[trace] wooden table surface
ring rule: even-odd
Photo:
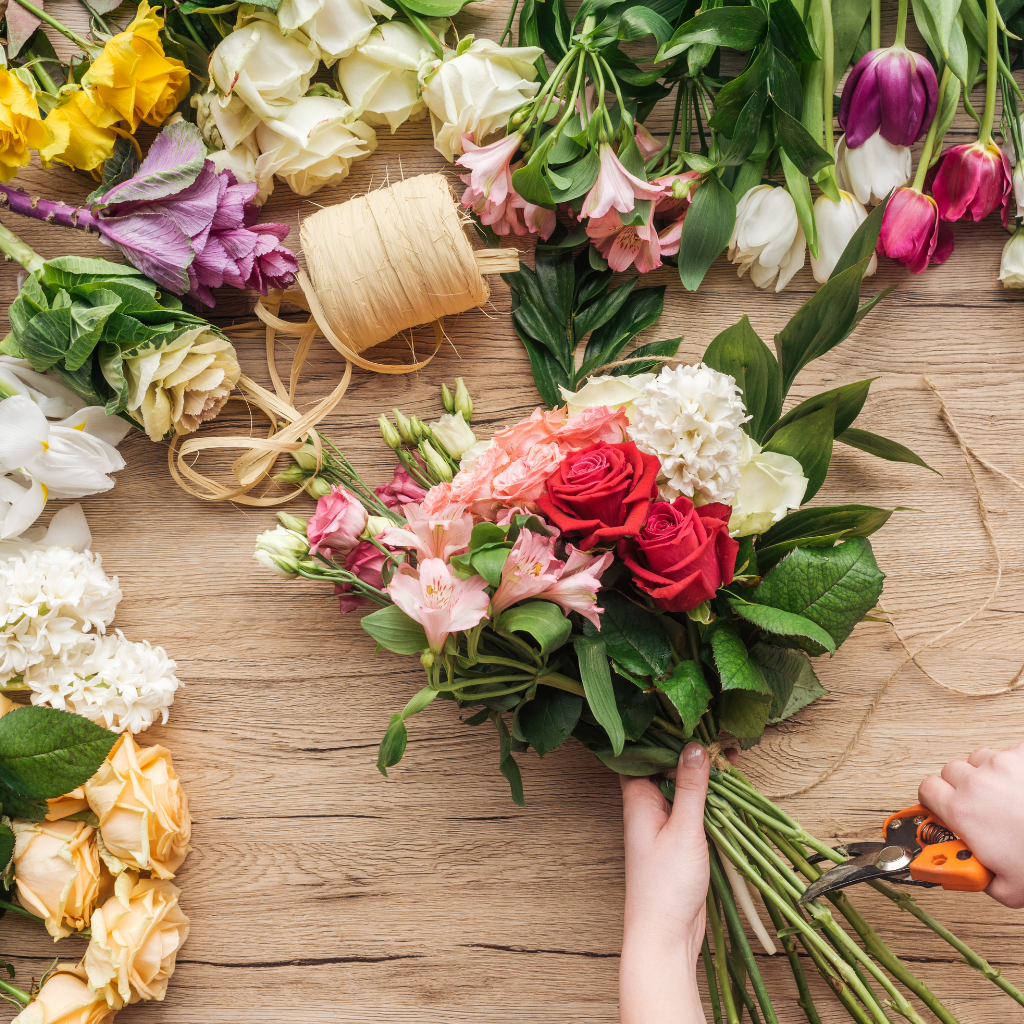
[[[412,720],[406,760],[385,779],[375,769],[376,748],[389,718],[421,684],[417,660],[373,651],[356,615],[341,618],[327,588],[275,578],[251,559],[255,535],[275,524],[272,512],[204,503],[181,492],[167,474],[166,446],[134,433],[121,445],[127,464],[112,491],[82,501],[106,569],[118,575],[125,594],[114,625],[169,650],[184,683],[168,724],[139,738],[171,747],[195,817],[193,851],[178,877],[193,927],[165,1002],[123,1010],[123,1024],[242,1024],[305,1021],[537,1024],[616,1021],[623,877],[619,786],[615,777],[574,741],[541,760],[520,755],[527,805],[517,809],[497,768],[497,739],[490,728],[466,729],[451,706],[436,706]],[[1003,290],[996,277],[1006,233],[991,217],[981,225],[958,223],[953,258],[919,277],[886,260],[864,290],[897,286],[847,342],[802,372],[789,402],[842,383],[878,375],[859,424],[907,443],[943,474],[882,462],[838,444],[828,481],[815,502],[906,506],[872,542],[887,578],[882,603],[912,651],[939,637],[913,664],[889,624],[862,624],[837,655],[814,666],[831,694],[766,736],[740,764],[768,794],[788,794],[780,803],[820,837],[870,837],[886,814],[915,800],[919,779],[980,745],[1002,746],[1024,738],[1022,693],[995,693],[1016,681],[1024,662],[1024,496],[1014,485],[975,463],[981,495],[923,377],[932,379],[973,450],[1007,473],[1024,480],[1021,292]],[[374,485],[390,476],[391,459],[377,437],[376,417],[394,404],[427,420],[440,414],[438,384],[462,374],[471,388],[481,437],[525,415],[539,401],[509,316],[509,289],[495,278],[490,305],[448,321],[450,343],[422,373],[382,379],[359,369],[327,429]],[[684,293],[672,267],[647,275],[640,286],[667,285],[665,314],[645,339],[685,335],[680,353],[696,361],[714,335],[745,313],[768,341],[815,288],[807,266],[782,295],[760,293],[721,258],[697,294]],[[857,896],[884,934],[966,1024],[1024,1021],[1024,1011],[958,960],[951,949],[871,893]],[[340,186],[301,200],[279,183],[264,216],[297,226],[302,216],[403,175],[446,169],[425,120],[379,136],[379,149]],[[922,904],[1024,987],[1024,918],[981,895],[922,894]],[[73,938],[54,948],[40,929],[7,915],[0,955],[16,963],[21,984],[53,959],[76,960],[84,948]],[[66,253],[112,256],[95,238],[5,215],[0,218],[47,258]],[[44,196],[82,201],[92,185],[66,169],[31,166],[16,183]],[[321,338],[302,387],[301,403],[313,402],[334,386],[344,364]],[[785,1024],[803,1020],[784,958],[760,961]],[[496,37],[508,9],[505,0],[484,0],[455,20],[461,31]],[[239,345],[244,372],[268,382],[262,344],[252,339]],[[224,291],[217,313],[225,324],[246,316],[252,297]],[[823,1021],[847,1020],[814,976]],[[2,308],[17,294],[17,267],[0,268]],[[970,124],[959,118],[946,143],[970,140]],[[988,506],[997,555],[979,518],[979,499]],[[370,354],[404,356],[397,342]],[[305,498],[291,509],[308,516],[314,504]],[[969,625],[942,636],[985,604]]]

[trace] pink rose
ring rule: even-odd
[[[384,587],[382,569],[387,556],[367,540],[355,546],[347,555],[345,561],[345,568],[364,582],[382,591]],[[372,603],[369,599],[352,593],[353,588],[351,583],[335,584],[334,593],[339,596],[339,610],[344,616],[360,606]]]
[[[619,444],[629,440],[626,431],[630,421],[623,410],[613,410],[605,406],[594,406],[584,410],[578,415],[568,420],[551,438],[567,452],[587,448],[600,441],[610,444]]]
[[[483,452],[477,459],[471,469],[457,473],[452,482],[449,498],[450,502],[463,504],[476,516],[491,517],[494,509],[496,496],[493,489],[493,484],[496,477],[512,463],[509,453],[496,445]]]
[[[392,480],[385,484],[375,488],[374,492],[386,507],[392,510],[400,511],[403,505],[422,502],[427,491],[412,478],[404,466],[400,464],[396,466]],[[419,457],[414,452],[414,457],[419,463]]]
[[[335,554],[346,555],[359,543],[359,537],[366,527],[367,513],[356,497],[340,486],[332,486],[331,492],[318,500],[316,511],[307,524],[307,537],[312,555],[322,550]]]
[[[491,482],[493,497],[504,505],[532,503],[544,492],[546,482],[567,455],[554,441],[547,443],[534,445],[524,457],[517,459],[495,476]]]
[[[432,487],[425,495],[420,503],[421,510],[427,515],[437,515],[452,503],[451,492],[453,483],[443,482]]]
[[[534,445],[548,441],[566,422],[565,410],[551,410],[536,408],[530,417],[494,435],[493,439],[496,446],[505,451],[514,459],[524,457]]]

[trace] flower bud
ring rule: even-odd
[[[306,535],[307,521],[286,512],[281,511],[277,513],[278,520],[288,529],[295,532],[304,537]]]
[[[331,483],[321,476],[316,476],[309,480],[305,488],[308,494],[317,499],[325,496],[331,492]]]
[[[467,388],[462,377],[456,378],[456,391],[453,411],[462,413],[463,418],[467,424],[472,422],[473,404]]]
[[[378,423],[381,435],[386,445],[394,450],[400,449],[402,442],[402,438],[392,425],[385,415],[382,414],[378,419]]]
[[[434,654],[430,651],[426,651],[421,654],[420,661],[425,670],[429,671],[433,667],[435,660]]]
[[[310,471],[315,471],[317,468],[317,460],[316,451],[312,443],[306,442],[296,451],[291,453],[296,463],[304,469]]]
[[[366,539],[375,538],[395,525],[392,520],[385,516],[368,516],[366,526],[361,536]]]
[[[707,625],[713,620],[714,616],[711,610],[709,602],[705,601],[695,608],[686,612],[687,617],[692,620],[701,624]]]
[[[257,539],[254,557],[260,564],[284,578],[292,578],[298,574],[298,561],[309,554],[309,544],[305,537],[282,526],[278,526],[274,530],[264,532]]]
[[[454,461],[458,461],[477,441],[475,434],[465,421],[462,413],[458,411],[455,415],[445,414],[436,422],[430,425],[432,439],[443,447]]]
[[[415,444],[416,442],[409,419],[403,415],[399,409],[395,408],[393,410],[397,426],[397,429],[402,441],[411,444]]]
[[[426,464],[428,470],[438,480],[444,482],[451,482],[453,475],[449,465],[431,445],[427,439],[419,444],[419,451]]]
[[[272,478],[276,481],[284,483],[303,483],[310,475],[311,470],[306,470],[300,465],[295,463],[282,473],[277,474]]]
[[[446,384],[442,382],[441,387],[441,392],[442,402],[446,412],[450,414],[454,413],[454,399]]]
[[[412,430],[414,443],[418,443],[431,437],[429,429],[419,418],[414,415],[409,418],[411,430]]]

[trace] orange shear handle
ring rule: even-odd
[[[941,820],[922,805],[915,805],[889,816],[884,823],[883,830],[887,830],[890,822],[897,818],[921,817],[916,834],[917,841],[923,850],[911,863],[909,869],[912,879],[936,883],[948,890],[972,892],[985,890],[995,876],[973,854],[964,842],[957,838],[937,842],[929,841],[944,833],[953,834]]]

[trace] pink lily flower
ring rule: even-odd
[[[932,191],[942,219],[953,222],[965,217],[978,222],[1001,206],[1003,226],[1007,225],[1008,201],[1012,184],[1012,170],[1007,156],[992,140],[984,145],[980,142],[958,145],[944,151],[938,161],[932,184]]]
[[[434,514],[426,514],[418,504],[410,504],[403,507],[407,522],[407,528],[394,527],[384,531],[380,538],[381,542],[389,547],[414,549],[420,561],[434,559],[446,562],[451,556],[463,553],[468,549],[473,527],[473,517],[462,504],[450,504]]]
[[[922,273],[930,263],[941,264],[951,255],[954,247],[954,235],[952,229],[940,219],[936,200],[911,188],[901,188],[891,198],[886,207],[876,249],[877,253],[897,260],[909,268],[912,273]]]
[[[609,143],[601,143],[600,148],[600,168],[597,179],[584,201],[580,217],[603,218],[612,208],[626,214],[632,211],[636,200],[656,200],[664,194],[660,187],[642,180],[625,169]]]
[[[462,179],[475,193],[479,193],[486,199],[496,204],[502,203],[512,189],[510,164],[512,157],[522,142],[522,132],[515,132],[486,146],[477,146],[468,133],[463,135],[464,152],[455,162],[471,170],[470,174]]]
[[[502,579],[491,601],[492,615],[496,615],[515,603],[540,594],[558,581],[564,564],[554,556],[554,539],[523,529],[509,553],[502,569]]]
[[[387,589],[395,604],[411,618],[423,626],[432,653],[440,653],[450,633],[472,629],[486,617],[489,603],[486,580],[479,576],[464,580],[459,579],[441,559],[426,557],[420,564],[417,571],[403,565],[393,578]]]
[[[600,614],[604,609],[597,606],[597,593],[601,586],[600,577],[614,560],[614,552],[608,551],[598,556],[581,552],[572,545],[567,545],[568,557],[557,581],[535,596],[555,603],[567,614],[571,611],[576,611],[600,629]]]
[[[639,226],[624,226],[619,213],[610,211],[601,218],[591,217],[586,224],[587,234],[600,253],[608,262],[610,268],[617,272],[626,271],[634,262],[639,273],[645,273],[662,266],[660,238],[654,224],[653,212],[647,223]]]

